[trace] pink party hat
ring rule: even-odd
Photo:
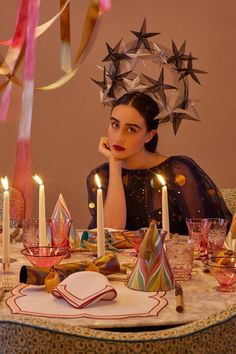
[[[129,278],[127,286],[132,289],[143,291],[167,291],[175,288],[175,283],[174,276],[171,269],[166,256],[165,251],[163,247],[163,242],[167,231],[157,229],[155,221],[152,221],[145,235],[141,245],[139,253],[138,260],[134,269]]]

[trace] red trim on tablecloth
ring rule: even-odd
[[[167,306],[168,302],[164,297],[166,293],[165,291],[158,293],[158,292],[153,295],[148,296],[148,298],[152,298],[157,301],[157,304],[153,307],[146,313],[138,313],[129,314],[129,313],[121,315],[90,315],[85,312],[81,314],[68,315],[62,314],[43,314],[39,312],[31,312],[22,310],[17,303],[17,299],[27,296],[21,292],[30,285],[21,284],[12,290],[12,295],[5,301],[10,310],[12,314],[16,314],[34,316],[46,318],[81,318],[109,320],[124,319],[140,317],[156,317],[163,308]],[[80,309],[76,309],[74,308],[76,312],[76,310],[80,311]]]

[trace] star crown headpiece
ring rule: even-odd
[[[156,118],[161,123],[172,122],[174,133],[176,134],[183,119],[199,121],[199,117],[195,108],[196,101],[189,98],[189,92],[188,77],[191,77],[196,83],[201,84],[196,74],[204,74],[207,72],[193,68],[193,63],[197,58],[192,56],[192,54],[185,54],[186,40],[182,45],[179,50],[172,39],[172,50],[149,39],[161,33],[146,33],[146,19],[144,19],[140,32],[130,31],[137,38],[130,43],[125,44],[123,40],[119,41],[114,48],[107,44],[108,55],[103,60],[105,66],[99,68],[103,70],[103,80],[99,81],[92,79],[101,89],[100,94],[101,102],[105,105],[113,106],[116,100],[124,94],[133,91],[137,91],[145,93],[151,96],[158,104],[160,109],[160,113]]]

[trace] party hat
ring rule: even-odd
[[[63,219],[71,219],[71,215],[64,199],[62,194],[60,194],[58,199],[51,217],[52,219],[56,219],[60,220]],[[73,248],[79,247],[79,244],[76,235],[77,237],[77,233],[74,225],[72,221],[69,238],[70,247]]]
[[[175,287],[175,283],[174,276],[171,269],[169,264],[163,247],[163,242],[167,231],[161,230],[157,230],[155,221],[152,221],[147,231],[141,244],[139,253],[138,260],[134,269],[130,276],[127,286],[132,289],[144,291],[165,291],[173,289]]]

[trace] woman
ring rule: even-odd
[[[231,221],[231,215],[215,184],[193,160],[184,156],[175,156],[167,157],[159,154],[156,150],[158,137],[156,131],[158,124],[156,117],[159,112],[158,104],[149,95],[139,92],[130,92],[118,99],[112,109],[108,133],[108,137],[102,137],[99,146],[99,150],[109,161],[98,167],[90,173],[87,179],[89,206],[92,218],[88,228],[96,228],[96,186],[94,177],[97,172],[102,180],[104,196],[104,212],[105,226],[117,229],[124,229],[133,230],[148,226],[151,219],[155,219],[161,229],[161,185],[156,175],[161,174],[164,178],[168,187],[170,228],[171,233],[188,234],[185,218],[225,218]]]

